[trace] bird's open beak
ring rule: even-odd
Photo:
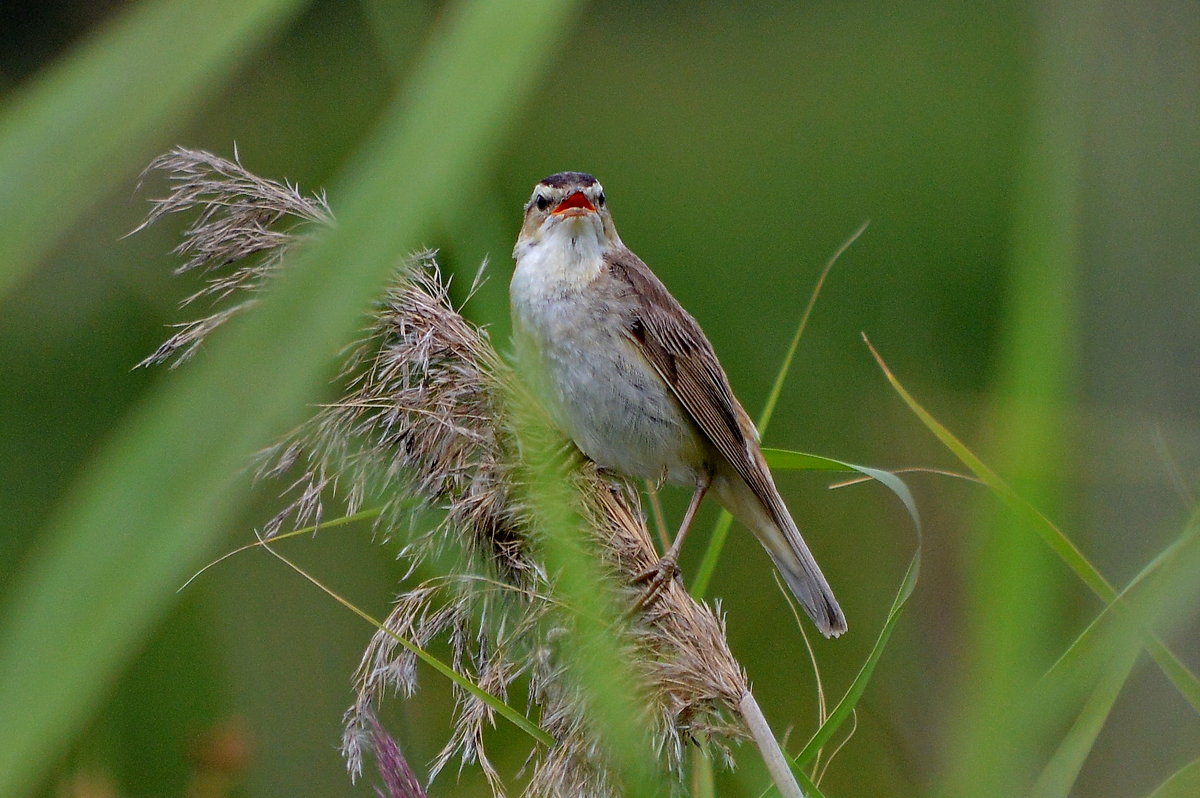
[[[570,195],[565,199],[554,209],[553,214],[559,216],[582,216],[590,212],[596,212],[596,208],[592,204],[582,192],[577,191]]]

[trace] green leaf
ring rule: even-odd
[[[703,557],[695,573],[690,581],[689,592],[695,599],[700,600],[704,598],[718,562],[733,521],[732,515],[726,510],[722,509],[711,533]]]
[[[873,346],[867,341],[872,354],[895,391],[922,423],[979,479],[1031,525],[1050,549],[1098,596],[1108,605],[1118,597],[1116,591],[1061,530],[1006,483],[943,425],[918,403],[902,385]],[[1196,711],[1200,712],[1200,680],[1156,637],[1147,634],[1145,647],[1174,685]]]
[[[804,770],[850,717],[864,692],[888,643],[904,607],[915,588],[919,574],[921,557],[920,542],[922,527],[915,501],[904,480],[889,472],[807,453],[777,449],[764,449],[764,454],[772,468],[787,470],[854,471],[875,479],[891,489],[906,507],[918,536],[918,547],[909,563],[885,620],[866,659],[842,698],[793,761],[793,769],[800,779]]]
[[[851,715],[859,700],[863,694],[888,643],[903,609],[915,587],[920,569],[920,549],[911,559],[884,623],[867,658],[841,700],[795,758],[794,765],[797,770],[808,766],[817,754]]]
[[[759,435],[764,437],[810,316],[826,279],[833,266],[841,256],[865,231],[868,223],[864,222],[834,253],[826,263],[816,282],[789,346],[781,363],[757,424]],[[703,557],[697,571],[692,577],[689,590],[692,596],[698,600],[703,599],[716,568],[733,520],[729,512],[722,509],[709,537]]]
[[[1098,684],[1053,756],[1044,768],[1030,793],[1028,798],[1067,798],[1136,661],[1139,650],[1134,648],[1118,661]]]
[[[698,746],[693,748],[691,756],[692,762],[691,794],[690,798],[716,798],[712,761],[702,748]]]
[[[202,357],[164,378],[162,388],[133,413],[62,502],[10,588],[0,626],[0,780],[0,795],[24,795],[93,710],[150,625],[163,615],[177,585],[205,559],[247,492],[242,472],[247,456],[294,424],[330,373],[329,359],[354,334],[363,313],[406,253],[418,246],[436,218],[457,200],[463,184],[476,178],[521,98],[527,95],[550,50],[562,36],[575,3],[552,0],[481,0],[452,4],[439,16],[439,27],[411,76],[407,91],[384,113],[377,133],[348,166],[330,193],[338,223],[301,251],[255,309],[215,333]],[[87,131],[78,131],[72,142],[80,152],[89,148]],[[159,30],[164,39],[188,38],[176,30]]]
[[[817,785],[804,773],[798,771],[796,775],[798,780],[806,795],[806,798],[824,798],[824,795]]]
[[[915,500],[905,482],[893,473],[880,469],[851,463],[813,454],[781,449],[767,448],[762,450],[771,468],[785,470],[806,470],[858,472],[886,486],[902,501],[920,537],[922,526]]]
[[[119,182],[135,176],[157,149],[165,148],[170,131],[182,128],[196,102],[233,75],[255,51],[257,45],[306,5],[305,0],[152,0],[134,4],[57,63],[42,71],[7,102],[0,119],[0,218],[4,219],[4,235],[0,237],[0,296],[42,260],[62,235]]]
[[[763,453],[771,469],[790,470],[857,472],[881,483],[890,489],[903,503],[920,535],[921,523],[915,500],[905,482],[893,473],[883,470],[851,463],[813,454],[784,449],[764,448]],[[732,516],[723,511],[719,518],[704,557],[691,583],[690,593],[697,599],[703,598],[720,554],[721,546],[712,543],[723,541],[732,522]]]

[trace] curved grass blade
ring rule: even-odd
[[[907,509],[917,534],[918,545],[908,565],[887,616],[866,659],[845,694],[793,761],[793,770],[800,776],[804,768],[810,765],[820,751],[852,715],[859,700],[863,694],[888,643],[903,609],[915,588],[920,570],[922,525],[916,503],[906,483],[890,472],[807,453],[777,449],[763,449],[770,467],[786,470],[855,471],[882,483],[894,492]]]
[[[260,540],[259,545],[337,602],[376,628],[388,635],[404,648],[456,685],[485,703],[494,711],[540,744],[549,747],[555,744],[554,738],[533,721],[498,697],[488,692],[421,647],[389,629],[381,622],[324,584],[297,564],[274,549],[272,541]]]
[[[870,224],[867,220],[840,245],[826,262],[811,293],[796,330],[786,352],[757,423],[761,435],[770,422],[802,337],[808,322],[827,277],[838,260],[862,235]]]
[[[333,528],[377,517],[381,511],[377,508],[372,508],[310,526],[275,535],[270,541],[260,538],[252,543],[247,543],[230,550],[207,564],[192,575],[175,592],[181,592],[199,577],[213,567],[238,554],[256,548],[265,547],[271,542],[275,542],[302,535],[314,533],[319,529]]]
[[[884,651],[904,607],[915,588],[920,568],[920,547],[911,559],[884,623],[869,654],[849,688],[821,726],[792,760],[793,771],[807,791],[816,788],[804,771],[814,760],[822,748],[829,742],[846,720],[852,717],[854,709],[863,694]],[[762,798],[770,794],[772,787],[762,793]]]
[[[1118,598],[1117,592],[1064,533],[1050,520],[1021,496],[984,463],[966,446],[917,402],[898,380],[864,334],[864,340],[890,384],[903,401],[925,426],[973,473],[1017,513],[1025,518],[1046,544],[1091,590],[1108,605]],[[1144,646],[1176,688],[1196,711],[1200,713],[1200,681],[1172,651],[1153,635],[1147,633]]]
[[[365,308],[459,193],[459,187],[479,170],[561,36],[577,3],[552,0],[461,0],[446,7],[405,92],[383,114],[376,133],[353,158],[330,191],[339,221],[301,249],[255,309],[216,333],[204,357],[174,373],[126,421],[64,499],[8,590],[0,621],[0,795],[24,795],[101,700],[107,686],[136,650],[138,640],[165,612],[181,579],[205,559],[248,492],[238,473],[249,456],[295,422],[327,378],[330,356],[353,335]]]
[[[770,448],[764,448],[763,453],[772,469],[789,470],[854,471],[881,483],[890,489],[904,505],[912,520],[920,541],[922,526],[915,500],[905,482],[893,473],[885,470],[855,464],[818,455],[790,450]]]
[[[884,623],[871,650],[852,683],[826,720],[810,739],[793,761],[795,769],[807,767],[843,724],[849,718],[866,688],[894,630],[897,621],[917,582],[920,566],[921,555],[919,547],[910,561]]]
[[[815,285],[784,357],[757,423],[760,436],[765,434],[808,321],[828,274],[841,256],[865,231],[870,222],[864,222],[833,254],[826,263]],[[710,535],[701,563],[691,581],[689,591],[696,600],[702,599],[706,592],[724,546],[732,521],[732,515],[722,509]]]

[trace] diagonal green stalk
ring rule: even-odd
[[[858,239],[865,231],[870,222],[864,222],[833,254],[827,261],[815,284],[777,374],[757,423],[760,436],[764,436],[782,391],[800,342],[825,281],[832,268],[840,258]],[[692,577],[689,590],[692,596],[698,600],[702,599],[705,595],[725,544],[733,519],[728,511],[721,510],[696,573]]]
[[[60,238],[112,189],[114,179],[131,180],[157,150],[170,144],[163,137],[183,126],[192,107],[236,73],[260,43],[308,4],[303,0],[155,0],[130,4],[78,47],[7,97],[0,121],[0,217],[6,226],[0,240],[0,297],[43,260]]]
[[[1067,798],[1110,713],[1136,662],[1139,651],[1133,648],[1115,663],[1109,666],[1108,671],[1098,684],[1051,759],[1045,766],[1029,794],[1029,798]]]
[[[442,212],[458,200],[460,186],[477,174],[564,31],[577,3],[554,0],[460,0],[445,8],[405,91],[383,114],[375,134],[347,165],[331,192],[338,222],[300,250],[255,309],[215,333],[203,357],[164,378],[161,385],[123,424],[56,510],[16,579],[8,586],[5,611],[0,618],[0,762],[0,795],[25,795],[86,720],[147,631],[168,609],[179,581],[205,559],[244,500],[248,489],[238,474],[249,456],[294,423],[328,377],[330,357],[355,333],[365,309]],[[72,139],[79,152],[88,150],[87,130]],[[60,222],[54,213],[39,221],[50,226]],[[165,41],[178,37],[174,31],[160,31]],[[204,26],[194,26],[195,38],[203,37]]]
[[[781,394],[802,337],[826,280],[833,267],[841,257],[862,235],[870,223],[865,222],[838,247],[825,264],[815,284],[769,393],[757,425],[761,434],[765,434],[766,428],[769,424]]]
[[[393,639],[400,645],[456,685],[485,703],[494,711],[543,746],[549,747],[554,745],[555,739],[532,720],[496,696],[486,691],[441,660],[403,636],[386,627],[383,623],[327,586],[290,559],[281,554],[272,547],[274,540],[258,542],[264,549],[344,607]]]
[[[1014,490],[922,406],[915,399],[903,386],[868,340],[867,345],[894,390],[917,417],[972,473],[982,481],[1012,509],[1028,522],[1047,546],[1106,604],[1112,604],[1118,597],[1118,593],[1060,529]],[[1200,713],[1200,680],[1155,636],[1147,634],[1144,642],[1147,650],[1175,687],[1196,711]]]
[[[615,790],[620,795],[647,796],[666,794],[667,787],[652,755],[655,746],[638,679],[626,653],[625,627],[612,581],[592,540],[587,536],[578,506],[578,490],[571,476],[575,449],[564,447],[561,435],[543,424],[539,409],[524,404],[518,394],[511,405],[515,439],[522,454],[522,497],[529,509],[535,540],[564,616],[559,621],[567,631],[567,640],[557,647],[585,703],[604,758],[619,782]]]

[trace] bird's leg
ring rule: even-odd
[[[656,566],[638,576],[637,582],[649,582],[649,589],[636,606],[637,611],[650,604],[667,584],[678,575],[679,570],[677,564],[678,555],[703,498],[711,484],[712,474],[704,474],[698,482],[680,527],[673,541]]]
[[[646,479],[646,489],[648,498],[661,546],[665,552],[670,546],[662,506],[658,494],[658,488],[660,484]]]

